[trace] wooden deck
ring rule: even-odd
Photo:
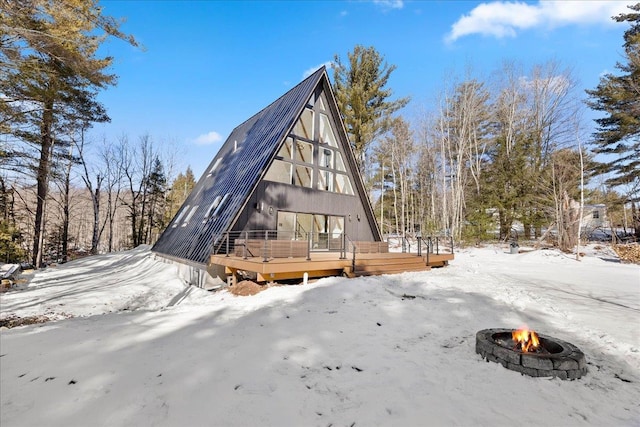
[[[394,252],[369,254],[363,253],[356,254],[355,269],[353,267],[353,253],[347,253],[347,259],[340,259],[340,252],[311,252],[309,261],[306,257],[296,258],[272,258],[265,262],[262,257],[243,258],[238,256],[212,255],[210,260],[211,264],[224,266],[226,273],[230,275],[232,281],[236,279],[239,271],[256,273],[258,282],[269,282],[292,279],[302,279],[305,272],[310,277],[343,276],[352,277],[367,275],[394,274],[409,271],[427,271],[434,267],[439,267],[447,265],[449,261],[454,259],[454,255],[450,253],[431,254],[419,256],[415,253],[398,253]]]

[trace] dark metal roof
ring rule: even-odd
[[[290,131],[317,86],[323,78],[328,81],[325,68],[322,67],[267,107],[234,129],[196,185],[177,214],[152,248],[153,252],[201,264],[206,264],[215,244],[222,240],[224,233],[232,227],[236,217],[258,183],[270,161],[275,155],[280,143]],[[217,215],[212,215],[210,208],[217,197],[223,204]],[[185,221],[191,212],[192,216]]]

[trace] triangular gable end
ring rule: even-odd
[[[154,252],[185,263],[206,264],[211,253],[220,250],[226,231],[284,230],[290,227],[306,228],[321,233],[344,231],[354,240],[380,240],[379,231],[339,115],[324,66],[264,109],[234,129],[174,218],[153,248]]]

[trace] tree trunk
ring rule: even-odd
[[[97,182],[95,192],[92,196],[93,206],[93,227],[91,248],[90,252],[93,256],[98,253],[98,249],[100,237],[100,221],[99,217],[100,211],[100,197],[101,177],[97,176]]]
[[[43,248],[45,227],[45,214],[46,200],[48,193],[49,174],[51,159],[51,154],[54,144],[51,132],[53,121],[53,100],[47,100],[44,107],[41,129],[41,137],[40,158],[38,166],[37,179],[37,203],[36,208],[32,262],[35,268],[39,268],[43,266]]]
[[[63,192],[64,190],[63,199],[63,216],[61,238],[61,251],[62,253],[61,262],[65,264],[68,260],[68,246],[69,234],[70,212],[70,177],[72,164],[71,155],[70,157],[65,176]]]

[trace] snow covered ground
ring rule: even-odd
[[[336,426],[549,425],[640,426],[640,266],[617,263],[614,254],[591,247],[581,262],[554,250],[540,250],[511,255],[506,246],[460,250],[449,267],[425,272],[352,279],[326,278],[307,285],[273,287],[254,296],[236,297],[225,291],[211,293],[185,285],[172,266],[159,262],[147,248],[83,259],[37,272],[26,286],[0,295],[0,318],[43,316],[57,320],[0,331],[0,426],[160,425],[165,426]],[[586,354],[589,373],[575,381],[528,377],[483,360],[475,352],[475,332],[488,328],[515,328],[523,325],[576,345]]]

